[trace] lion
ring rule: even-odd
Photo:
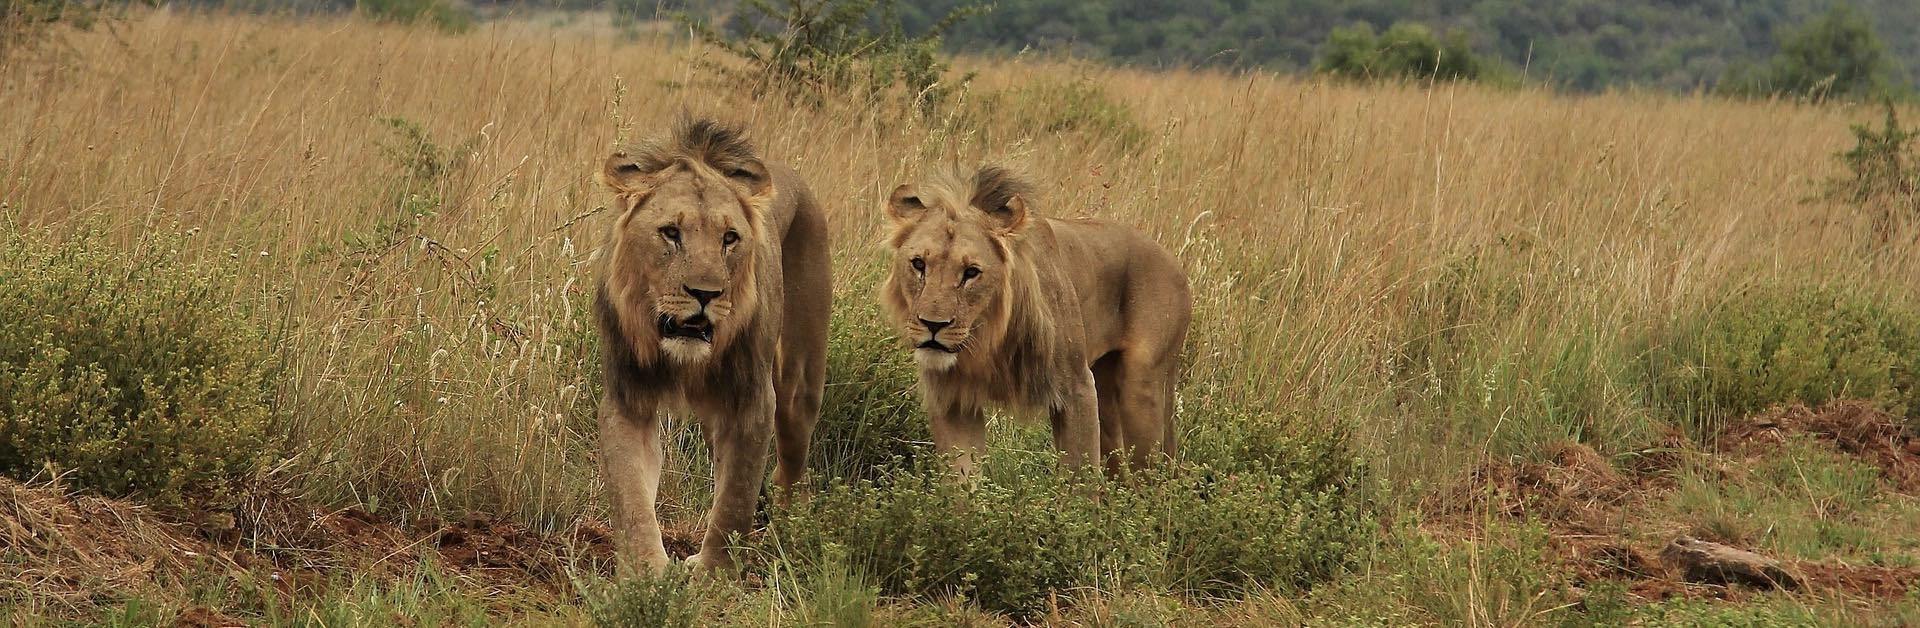
[[[655,509],[663,459],[658,413],[665,409],[694,412],[710,447],[715,489],[700,550],[687,561],[709,569],[729,568],[728,536],[747,531],[756,515],[770,439],[776,443],[775,485],[790,490],[804,477],[809,440],[818,418],[824,385],[831,290],[829,239],[825,214],[797,173],[782,165],[761,161],[739,128],[704,119],[682,119],[670,136],[608,157],[600,177],[615,195],[618,215],[607,236],[605,263],[596,296],[598,327],[603,341],[605,388],[598,415],[604,481],[610,494],[615,537],[623,562],[657,571],[668,564]]]
[[[1030,216],[1028,206],[1034,184],[1008,167],[987,165],[970,172],[949,171],[895,188],[884,210],[894,226],[888,244],[895,255],[879,299],[913,353],[937,451],[949,456],[958,475],[971,475],[985,446],[985,405],[1049,415],[1055,447],[1068,467],[1090,465],[1099,453],[1109,474],[1118,475],[1124,465],[1139,469],[1176,453],[1172,405],[1181,354],[1191,315],[1191,294],[1181,263],[1153,240],[1120,224],[1096,220],[1066,220]]]

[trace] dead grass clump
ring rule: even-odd
[[[144,507],[125,502],[87,495],[71,494],[57,482],[28,485],[0,476],[0,601],[55,601],[72,609],[83,609],[100,600],[174,582],[190,573],[200,575],[234,573],[242,569],[226,555],[192,536],[182,526],[166,522]]]
[[[1614,469],[1610,462],[1589,447],[1579,443],[1561,442],[1548,446],[1549,457],[1543,462],[1490,461],[1474,469],[1467,481],[1431,499],[1427,511],[1453,518],[1478,513],[1490,512],[1504,517],[1541,519],[1560,532],[1592,533],[1615,528],[1622,508],[1635,499],[1636,482]]]

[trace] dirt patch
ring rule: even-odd
[[[1545,458],[1530,461],[1492,460],[1475,467],[1465,480],[1426,499],[1423,528],[1440,537],[1478,538],[1489,515],[1510,521],[1530,521],[1547,527],[1552,551],[1568,586],[1577,591],[1605,582],[1623,584],[1631,597],[1648,603],[1672,598],[1737,600],[1755,591],[1744,586],[1689,582],[1685,572],[1660,553],[1666,543],[1687,526],[1650,517],[1651,506],[1674,490],[1673,472],[1693,457],[1715,455],[1699,448],[1677,430],[1668,430],[1652,448],[1619,457],[1619,466],[1588,447],[1570,442],[1548,446]],[[1719,451],[1762,455],[1796,434],[1807,434],[1832,444],[1837,450],[1875,463],[1895,489],[1910,493],[1920,488],[1920,440],[1906,431],[1899,419],[1863,403],[1844,401],[1813,410],[1802,406],[1783,407],[1731,424],[1716,441]],[[1789,561],[1782,564],[1812,593],[1885,600],[1899,599],[1920,584],[1920,568],[1854,566],[1829,562]],[[1643,538],[1641,543],[1629,538],[1629,526]]]
[[[1477,466],[1466,481],[1429,499],[1425,509],[1432,519],[1444,521],[1491,511],[1508,518],[1531,518],[1544,521],[1562,534],[1589,534],[1609,531],[1617,527],[1621,509],[1637,499],[1640,486],[1636,480],[1620,473],[1603,457],[1587,446],[1570,442],[1549,446],[1545,462],[1490,461]]]
[[[1802,562],[1793,567],[1808,584],[1809,589],[1816,592],[1829,591],[1839,592],[1857,597],[1868,597],[1890,600],[1904,599],[1909,591],[1920,584],[1920,568],[1834,565]]]
[[[420,521],[407,525],[355,508],[324,510],[275,490],[258,490],[235,509],[223,512],[163,513],[127,501],[71,494],[51,484],[27,485],[0,477],[0,601],[27,600],[64,607],[67,613],[80,614],[123,596],[205,580],[210,575],[248,577],[273,586],[289,601],[323,591],[347,574],[385,579],[407,578],[428,555],[458,580],[497,590],[539,590],[566,593],[575,569],[610,575],[615,551],[605,524],[587,519],[562,532],[543,533],[513,522],[478,516],[453,522]],[[208,608],[188,607],[178,616],[180,626],[238,625]],[[678,534],[670,539],[670,549],[682,556],[691,553],[692,543]]]
[[[534,582],[557,586],[565,582],[568,566],[583,565],[590,569],[611,565],[614,557],[613,543],[603,523],[588,521],[578,523],[569,535],[536,534],[518,523],[477,516],[433,530],[434,544],[445,564],[456,570],[499,584]]]
[[[1870,462],[1879,467],[1887,481],[1903,493],[1920,495],[1920,438],[1905,426],[1903,419],[1880,410],[1865,402],[1842,401],[1830,403],[1817,409],[1798,404],[1779,407],[1731,424],[1722,434],[1718,444],[1723,451],[1740,451],[1765,450],[1785,442],[1794,435],[1809,435],[1828,443],[1840,451]]]

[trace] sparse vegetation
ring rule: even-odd
[[[20,416],[138,416],[87,404],[161,391],[187,400],[164,426],[196,455],[196,471],[60,462],[66,484],[0,482],[0,615],[15,623],[361,624],[588,623],[991,625],[1014,621],[1090,625],[1897,623],[1920,618],[1914,415],[1918,247],[1910,231],[1874,229],[1862,207],[1895,197],[1901,135],[1879,128],[1850,142],[1846,128],[1883,111],[1635,93],[1567,97],[1472,83],[1317,81],[1259,72],[1145,71],[1037,59],[955,60],[978,79],[934,116],[834,97],[803,107],[753,98],[751,85],[716,85],[686,47],[604,31],[528,37],[519,24],[453,36],[341,16],[274,18],[171,13],[130,18],[115,32],[74,32],[62,52],[0,63],[0,224],[20,235],[0,243],[0,367],[99,386],[83,396],[0,388],[0,422]],[[741,539],[744,579],[620,578],[613,573],[593,436],[598,361],[589,306],[610,213],[589,174],[614,140],[647,135],[688,107],[746,120],[767,157],[800,170],[830,215],[836,273],[827,410],[816,436],[812,494],[770,509],[767,528]],[[1196,311],[1177,399],[1181,467],[1120,480],[1060,478],[1045,423],[993,416],[990,455],[978,484],[935,476],[909,358],[872,302],[887,226],[877,209],[893,183],[952,158],[1014,158],[1045,178],[1033,207],[1048,216],[1091,215],[1133,224],[1173,250],[1191,275]],[[1808,573],[1812,588],[1769,592],[1694,584],[1659,569],[1659,547],[1681,533],[1771,554]],[[670,553],[684,557],[701,525],[711,480],[699,429],[670,415],[660,512]],[[261,478],[234,499],[203,501],[189,479]],[[140,506],[171,487],[194,508]],[[38,475],[45,446],[7,475]],[[1783,412],[1770,403],[1857,399]],[[224,433],[207,422],[267,428]],[[1859,141],[1860,160],[1832,158]]]

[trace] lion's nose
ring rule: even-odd
[[[940,330],[953,324],[951,320],[943,321],[931,321],[923,318],[918,320],[927,330],[930,335],[937,335]]]
[[[687,286],[683,286],[684,291],[698,302],[703,307],[722,294],[722,290],[703,290],[697,289]]]

